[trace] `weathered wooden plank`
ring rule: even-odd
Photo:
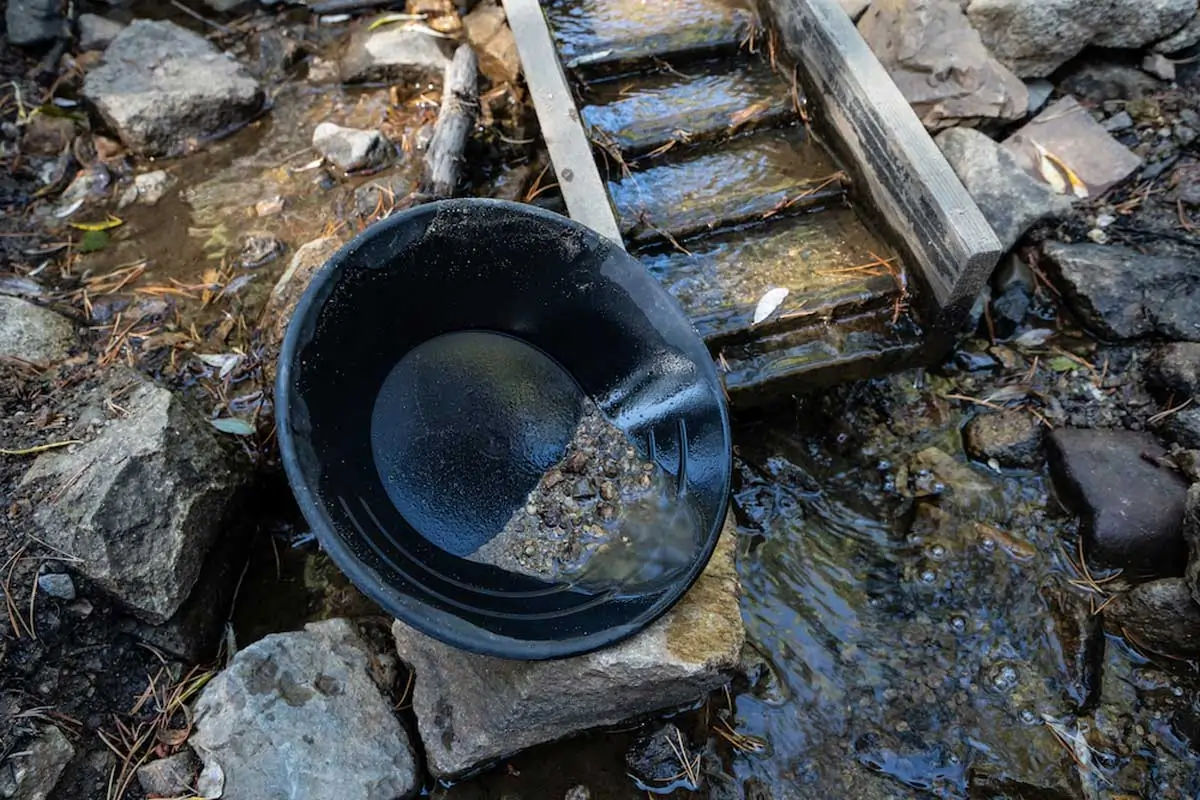
[[[623,246],[619,228],[603,182],[593,156],[591,143],[582,125],[543,12],[537,0],[503,0],[503,5],[518,48],[523,71],[569,215],[617,244]]]
[[[836,0],[764,0],[790,55],[798,61],[814,89],[808,95],[819,107],[819,117],[831,126],[835,145],[841,146],[867,190],[872,203],[911,255],[940,312],[939,326],[952,325],[966,313],[1001,254],[1001,245],[986,220],[903,97]]]

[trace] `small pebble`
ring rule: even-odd
[[[67,573],[55,573],[38,576],[37,582],[40,589],[49,596],[66,601],[73,601],[76,596],[76,590],[72,578]]]

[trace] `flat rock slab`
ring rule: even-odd
[[[97,583],[145,621],[158,624],[168,619],[186,599],[196,581],[204,558],[245,480],[243,472],[231,467],[232,461],[213,430],[182,399],[130,370],[115,369],[88,400],[90,414],[103,420],[109,400],[125,412],[105,421],[95,437],[80,446],[48,452],[38,457],[23,479],[22,487],[32,492],[37,503],[35,519],[46,542],[80,559],[73,567]]]
[[[394,23],[369,31],[365,25],[352,35],[340,60],[339,69],[341,80],[348,82],[383,81],[397,81],[412,89],[424,88],[431,83],[439,83],[450,60],[444,40],[417,29]]]
[[[50,310],[18,298],[0,295],[0,356],[14,358],[35,363],[48,363],[66,358],[70,347],[76,342],[74,327],[68,319]]]
[[[237,62],[197,34],[167,21],[136,20],[117,35],[105,51],[103,64],[87,73],[82,92],[128,148],[149,156],[177,156],[196,150],[204,141],[244,125],[257,114],[264,102],[264,92],[256,80]]]
[[[1124,569],[1128,576],[1179,575],[1185,561],[1185,547],[1181,529],[1188,485],[1172,470],[1152,464],[1146,457],[1161,457],[1166,454],[1151,434],[1116,430],[1057,429],[1051,436],[1051,465],[1056,485],[1065,499],[1082,518],[1087,544],[1086,553],[1098,563]]]
[[[970,128],[951,128],[937,136],[936,143],[994,231],[1004,250],[1010,249],[1031,226],[1042,219],[1065,214],[1071,208],[1071,202],[1067,197],[1057,194],[1045,183],[1035,179],[1025,172],[1012,152],[997,143],[985,134]]]
[[[995,119],[1009,121],[1024,118],[1029,105],[1028,91],[1022,81],[988,52],[956,0],[893,0],[871,6],[858,22],[859,31],[927,128],[938,130],[963,123]]]
[[[303,631],[270,635],[237,653],[231,665],[206,685],[195,707],[195,726],[190,742],[210,772],[223,775],[223,798],[303,798],[307,800],[398,800],[412,796],[419,787],[415,755],[392,705],[376,683],[378,659],[352,624],[342,618],[308,624]]]
[[[1132,249],[1109,245],[1048,243],[1043,246],[1043,252],[1064,291],[1069,307],[1092,332],[1107,340],[1128,340],[1158,335],[1169,339],[1200,342],[1200,274],[1193,259],[1144,255]]]
[[[643,714],[693,702],[723,684],[738,664],[745,633],[738,605],[738,583],[734,565],[735,533],[728,522],[717,549],[702,576],[674,609],[643,632],[611,648],[578,657],[546,662],[519,662],[468,653],[432,639],[397,621],[392,627],[399,654],[416,672],[412,701],[430,769],[435,776],[447,778],[466,775],[527,748],[598,727],[615,724]]]
[[[1134,172],[1142,163],[1141,159],[1114,139],[1073,97],[1064,97],[1048,107],[1039,115],[1005,140],[1004,145],[1015,157],[1022,170],[1041,179],[1039,145],[1069,167],[1086,186],[1090,197],[1096,197]]]

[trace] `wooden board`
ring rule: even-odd
[[[938,327],[950,327],[961,321],[988,278],[1001,253],[1001,245],[982,214],[894,83],[836,0],[763,0],[792,58],[796,60],[812,88],[808,98],[818,106],[816,116],[831,129],[832,138],[867,189],[870,200],[909,253],[935,303]]]
[[[616,219],[593,155],[591,143],[584,129],[556,51],[555,43],[538,0],[503,0],[503,5],[518,48],[524,76],[536,110],[540,126],[570,217],[623,247]]]

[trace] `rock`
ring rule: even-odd
[[[246,544],[253,536],[253,531],[244,529],[240,521],[216,541],[205,559],[193,589],[179,609],[165,622],[154,625],[128,617],[118,621],[116,628],[165,653],[189,663],[210,663],[217,657],[231,606],[246,562]]]
[[[1040,594],[1046,604],[1049,613],[1045,619],[1045,626],[1050,652],[1063,679],[1063,686],[1074,713],[1081,714],[1091,709],[1099,700],[1105,641],[1101,617],[1094,613],[1087,596],[1065,584],[1061,579],[1052,576],[1040,589]]]
[[[1154,576],[1178,574],[1185,557],[1181,528],[1187,485],[1174,471],[1149,462],[1144,456],[1159,458],[1165,454],[1152,435],[1118,430],[1058,429],[1051,434],[1051,471],[1060,496],[1081,518],[1088,556],[1107,566],[1125,569],[1126,576]]]
[[[76,133],[74,121],[68,117],[55,116],[37,111],[28,120],[23,130],[21,138],[21,152],[26,155],[54,156],[60,154],[70,146],[74,140]]]
[[[201,36],[169,22],[138,19],[123,30],[106,49],[102,65],[87,73],[82,92],[127,147],[148,156],[178,156],[195,150],[206,140],[247,123],[259,112],[265,98],[261,87],[233,58],[221,52]]]
[[[944,451],[936,447],[929,447],[917,453],[910,461],[909,470],[914,477],[915,496],[937,495],[942,498],[946,506],[965,513],[977,512],[992,497],[993,489],[990,483],[983,480],[970,466],[961,463]]]
[[[76,340],[74,327],[68,319],[50,310],[18,298],[0,294],[0,357],[14,358],[39,364],[55,362],[65,358]]]
[[[85,13],[80,15],[78,19],[79,46],[82,51],[104,50],[115,39],[126,26],[120,23],[98,15]]]
[[[1200,482],[1196,482],[1189,489],[1186,500],[1183,524],[1183,534],[1188,550],[1188,560],[1185,572],[1185,578],[1194,601],[1200,604]]]
[[[514,36],[506,21],[504,10],[498,5],[480,5],[462,19],[468,42],[478,55],[481,71],[496,84],[507,82],[515,84],[521,73],[521,63]]]
[[[76,597],[76,590],[72,578],[67,573],[52,573],[39,576],[37,580],[39,589],[48,596],[65,601],[73,601]]]
[[[1043,435],[1043,426],[1029,413],[1012,409],[993,413],[982,413],[974,417],[966,426],[963,432],[966,451],[972,458],[986,463],[994,459],[1001,467],[1020,468],[1030,468],[1036,466],[1040,460],[1040,447]]]
[[[1034,115],[1046,105],[1053,93],[1055,88],[1053,84],[1048,80],[1043,79],[1025,80],[1026,88],[1029,96],[1028,115]]]
[[[1161,82],[1135,67],[1107,60],[1084,59],[1076,66],[1070,67],[1058,81],[1061,92],[1098,104],[1120,100],[1135,100],[1160,90]]]
[[[0,777],[0,796],[17,800],[49,800],[56,797],[55,788],[64,770],[76,753],[66,736],[56,727],[48,725],[29,746],[16,753],[11,754]]]
[[[954,128],[937,135],[936,142],[995,232],[1005,250],[1011,248],[1032,225],[1043,218],[1064,214],[1070,209],[1070,199],[1055,193],[1047,186],[1023,172],[1013,155],[981,132],[967,128]]]
[[[267,341],[277,346],[281,343],[295,306],[306,289],[316,271],[329,260],[342,244],[337,237],[324,237],[307,243],[299,248],[293,256],[288,267],[273,288],[265,307],[263,318],[267,332]]]
[[[118,203],[118,208],[123,208],[135,202],[140,202],[146,205],[153,206],[163,198],[172,186],[177,182],[175,178],[164,170],[157,170],[135,176],[133,184],[122,195]]]
[[[81,446],[42,453],[23,478],[22,487],[41,493],[34,516],[48,543],[81,559],[76,568],[144,619],[155,624],[167,620],[185,600],[197,578],[203,558],[224,522],[245,476],[231,468],[215,432],[178,397],[130,370],[113,370],[90,400],[100,406],[115,397],[126,414],[108,420],[94,438]]]
[[[1190,342],[1165,343],[1155,348],[1146,364],[1146,377],[1149,385],[1167,395],[1173,394],[1178,402],[1190,397],[1200,397],[1200,343]]]
[[[1113,0],[1100,4],[1087,0],[1061,0],[1051,3],[1040,0],[968,0],[966,13],[988,49],[1002,62],[1022,77],[1047,77],[1089,45],[1111,48],[1141,48],[1174,33],[1197,13],[1195,0]]]
[[[1042,251],[1065,293],[1068,305],[1084,324],[1100,337],[1110,340],[1126,340],[1158,335],[1175,340],[1200,342],[1200,278],[1191,259],[1145,255],[1124,247],[1086,243],[1073,245],[1047,241]]]
[[[392,173],[358,187],[354,192],[355,211],[361,217],[388,216],[394,209],[403,208],[410,198],[418,189],[419,176],[411,170]]]
[[[420,786],[414,752],[392,706],[372,677],[375,656],[352,624],[342,618],[308,624],[303,631],[270,635],[237,653],[230,666],[207,684],[196,703],[194,731],[189,741],[209,770],[223,773],[223,798],[276,798],[286,786],[286,796],[315,800],[389,800],[412,797]]]
[[[991,281],[993,298],[991,302],[992,322],[996,338],[1007,340],[1017,335],[1024,327],[1024,322],[1033,303],[1036,284],[1032,271],[1018,255],[1012,253],[997,266]]]
[[[970,25],[956,0],[893,0],[873,5],[857,23],[860,32],[928,129],[935,130],[983,120],[1016,120],[1025,116],[1029,106],[1028,92],[1020,80],[992,57]]]
[[[592,800],[592,795],[590,789],[585,785],[578,785],[569,789],[564,796],[564,800]]]
[[[665,723],[639,738],[626,752],[625,759],[628,774],[647,786],[659,789],[675,784],[679,779],[681,761],[678,754],[680,745],[689,758],[694,758],[694,753],[682,731],[674,723]],[[694,791],[697,787],[692,786],[690,790]]]
[[[1085,185],[1090,197],[1096,197],[1134,172],[1142,164],[1141,159],[1110,136],[1073,97],[1065,97],[1056,102],[1004,141],[1003,146],[1011,152],[1025,171],[1041,181],[1041,157],[1038,149],[1039,145],[1069,167]]]
[[[149,762],[137,770],[137,778],[144,792],[151,798],[157,797],[168,798],[190,796],[194,793],[190,790],[194,786],[199,767],[199,760],[191,748],[185,748],[174,755]]]
[[[282,241],[269,233],[261,232],[250,232],[240,236],[237,260],[238,266],[247,269],[256,268],[276,259],[284,253],[286,246]]]
[[[468,653],[438,642],[398,622],[392,627],[400,656],[416,671],[413,704],[429,768],[436,777],[460,776],[534,745],[561,739],[591,728],[614,724],[647,713],[692,702],[724,683],[738,663],[745,634],[737,602],[738,586],[733,560],[736,535],[728,522],[723,537],[705,572],[675,608],[643,632],[615,646],[583,656],[543,662],[516,662]]]
[[[1128,111],[1121,111],[1106,120],[1102,123],[1102,127],[1107,131],[1111,133],[1116,133],[1128,130],[1134,127],[1134,122]]]
[[[341,80],[346,82],[389,81],[424,87],[432,83],[439,83],[450,60],[442,40],[418,29],[391,24],[372,31],[362,27],[353,34],[340,61],[339,70]]]
[[[1156,43],[1153,47],[1153,51],[1170,55],[1190,48],[1200,42],[1200,15],[1192,17],[1190,21],[1181,28],[1166,38]]]
[[[1115,633],[1126,637],[1135,645],[1161,655],[1177,658],[1193,658],[1200,655],[1200,605],[1194,600],[1186,581],[1181,578],[1167,578],[1141,584],[1115,598],[1104,610],[1105,623]]]
[[[27,46],[46,44],[65,35],[65,19],[62,13],[62,4],[57,0],[7,0],[5,15],[8,42],[14,45]]]
[[[1160,79],[1167,81],[1174,81],[1176,76],[1176,68],[1175,63],[1160,53],[1156,52],[1151,52],[1146,54],[1142,65],[1142,69],[1152,75]]]
[[[305,52],[301,42],[281,30],[270,29],[260,32],[257,41],[257,58],[253,66],[253,70],[256,76],[262,79],[279,78],[303,59]]]
[[[369,131],[345,127],[324,121],[318,125],[314,131],[311,144],[323,157],[341,169],[348,172],[378,166],[387,158],[388,142],[378,130]]]
[[[1200,449],[1200,408],[1190,406],[1172,414],[1161,423],[1161,434],[1167,440],[1190,450]]]

